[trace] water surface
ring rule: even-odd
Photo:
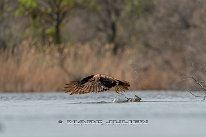
[[[5,137],[34,137],[38,136],[49,137],[61,136],[59,137],[76,136],[92,137],[114,136],[122,137],[129,136],[154,136],[175,137],[173,136],[192,137],[196,136],[201,137],[206,136],[206,101],[204,101],[200,98],[196,98],[187,92],[167,91],[138,91],[134,92],[126,92],[125,96],[130,97],[137,95],[142,98],[142,102],[132,102],[122,103],[120,102],[125,100],[124,96],[118,96],[115,92],[107,92],[96,94],[75,95],[71,96],[63,92],[53,93],[0,93],[0,136]],[[147,120],[149,123],[129,124],[116,124],[106,125],[105,122],[109,120]],[[67,120],[102,120],[104,124],[91,124],[75,125],[67,122]],[[112,101],[116,98],[119,103]],[[60,119],[63,123],[57,123]]]

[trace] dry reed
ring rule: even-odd
[[[117,78],[126,80],[131,82],[131,89],[172,89],[171,83],[179,80],[181,78],[179,76],[170,70],[166,70],[164,71],[160,70],[160,67],[151,61],[145,64],[143,57],[138,51],[138,49],[127,47],[116,55],[111,54],[112,45],[101,46],[101,44],[84,44],[66,45],[61,45],[57,47],[55,45],[45,46],[39,48],[30,44],[30,42],[26,41],[21,44],[21,45],[14,49],[5,51],[0,54],[0,92],[21,92],[62,91],[65,83],[71,80],[78,80],[85,76],[92,74],[101,73],[111,75]]]

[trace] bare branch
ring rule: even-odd
[[[191,93],[194,97],[203,97],[201,96],[196,95],[190,91],[187,92]]]
[[[205,81],[201,81],[197,80],[194,76],[190,76],[188,77],[184,77],[187,78],[191,78],[196,84],[200,86],[200,87],[204,92],[206,94],[206,88],[201,84],[204,83],[205,83]],[[203,96],[198,96],[193,93],[189,90],[188,92],[190,93],[195,97],[203,97],[203,101],[204,100],[206,99],[206,95]],[[185,80],[185,79],[184,78],[184,80]]]
[[[185,77],[188,78],[194,79],[193,80],[194,82],[200,86],[202,90],[206,91],[206,88],[200,83],[203,83],[203,81],[199,81],[193,76],[189,77]]]

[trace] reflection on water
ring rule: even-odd
[[[204,128],[206,125],[206,101],[204,101],[200,98],[196,98],[187,92],[157,91],[139,91],[135,92],[127,92],[120,96],[114,92],[105,92],[97,94],[93,94],[75,95],[71,96],[63,92],[53,93],[8,93],[0,94],[0,132],[4,137],[21,136],[21,137],[34,136],[35,131],[33,129],[37,130],[44,136],[69,136],[67,135],[76,136],[102,136],[110,134],[121,136],[132,135],[132,132],[138,132],[139,135],[144,136],[159,135],[173,136],[177,135],[175,131],[184,137],[185,136],[197,135],[201,136],[205,134]],[[118,120],[138,120],[143,119],[149,121],[147,125],[125,126],[106,126],[102,127],[97,125],[95,126],[80,126],[68,125],[63,121],[71,120],[76,120],[104,120],[106,121],[115,119]],[[131,98],[136,95],[143,99],[139,102],[128,102],[126,98]],[[198,127],[199,131],[196,135],[193,130],[187,130]],[[59,123],[57,122],[62,119],[63,123]],[[118,130],[118,134],[113,132]],[[92,128],[92,132],[88,131]],[[196,94],[202,94],[200,92]],[[55,131],[52,133],[49,131]],[[116,101],[112,100],[116,99]],[[147,132],[152,131],[154,132]]]

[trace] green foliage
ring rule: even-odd
[[[141,0],[129,0],[128,2],[127,0],[126,8],[125,8],[128,13],[133,16],[136,15],[139,17],[141,17],[143,10],[143,9],[142,5]]]
[[[15,14],[18,15],[28,15],[35,11],[37,9],[38,3],[37,5],[37,0],[18,0],[19,5],[18,9],[17,9]]]
[[[130,15],[131,17],[135,17],[139,18],[143,16],[144,14],[145,16],[145,13],[152,11],[153,6],[154,8],[154,2],[155,4],[154,0],[129,0],[127,1],[126,2],[126,7],[125,9],[129,16]]]
[[[51,27],[47,29],[45,33],[46,33],[46,35],[50,36],[54,36],[56,31],[55,27]]]
[[[30,22],[30,27],[29,29],[31,33],[36,35],[33,37],[38,37],[42,38],[42,41],[50,41],[51,37],[53,42],[57,44],[61,43],[61,25],[64,20],[67,16],[71,16],[72,12],[71,11],[75,10],[83,4],[85,2],[82,0],[18,0],[19,6],[15,13],[16,16],[22,16],[26,15],[30,17],[31,21]]]
[[[144,13],[146,13],[148,9],[148,5],[152,4],[154,0],[134,0],[120,1],[122,2],[116,1],[107,1],[107,2],[99,0],[18,0],[18,4],[19,4],[18,8],[15,13],[18,16],[26,16],[30,18],[30,26],[27,30],[28,35],[33,36],[33,39],[41,40],[43,42],[52,42],[59,45],[62,41],[61,35],[61,31],[63,27],[64,22],[67,18],[72,16],[78,9],[86,9],[90,11],[99,15],[99,18],[104,18],[105,14],[106,16],[105,21],[100,21],[106,24],[98,26],[105,26],[105,28],[98,27],[102,30],[107,30],[104,32],[108,33],[108,39],[116,39],[111,37],[116,37],[116,31],[118,24],[118,19],[125,15],[127,16],[129,15],[133,19],[142,17]],[[113,20],[109,20],[110,16],[108,13],[113,14]],[[107,29],[111,29],[112,35],[109,30],[108,32]],[[115,40],[108,40],[113,41]],[[109,23],[109,28],[108,26]]]
[[[87,6],[86,6],[88,11],[94,12],[99,11],[103,8],[102,7],[98,2],[98,0],[91,0],[93,1],[89,2]]]

